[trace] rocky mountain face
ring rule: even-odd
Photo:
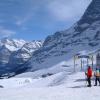
[[[28,42],[23,40],[9,39],[5,38],[1,40],[0,41],[0,75],[4,74],[11,73],[13,72],[14,74],[17,70],[19,71],[21,69],[20,73],[23,69],[24,70],[26,69],[24,68],[25,69],[21,68],[21,64],[22,65],[28,60],[29,60],[35,50],[39,49],[42,45],[42,41],[34,41]]]
[[[2,74],[3,73],[7,73],[5,72],[9,69],[7,65],[8,65],[9,59],[12,53],[16,51],[22,47],[26,42],[23,40],[19,40],[13,39],[15,40],[5,38],[1,40],[0,41],[0,73]]]
[[[84,50],[89,51],[98,50],[100,47],[100,0],[93,0],[88,7],[81,19],[69,29],[64,31],[58,32],[57,32],[53,35],[48,36],[45,40],[43,44],[42,48],[33,53],[33,56],[25,66],[31,66],[31,69],[32,71],[40,69],[45,68],[51,67],[59,63],[64,60],[68,60],[69,59],[79,52]],[[64,56],[66,56],[66,58],[61,58]]]

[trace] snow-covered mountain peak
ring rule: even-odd
[[[25,41],[21,39],[17,40],[18,39],[13,39],[3,38],[5,39],[1,39],[0,42],[0,56],[1,54],[0,62],[0,66],[1,70],[0,71],[0,75],[2,75],[4,73],[8,73],[9,71],[12,72],[12,71],[15,72],[20,69],[22,70],[21,67],[18,66],[20,66],[26,62],[28,60],[29,60],[33,53],[33,52],[37,50],[42,46],[43,42],[41,41],[30,41],[32,42]]]
[[[37,49],[41,47],[43,43],[42,41],[38,41],[34,40],[30,42],[27,42],[26,45],[25,43],[21,49],[27,49],[31,52],[32,52]]]
[[[4,46],[9,49],[11,51],[15,51],[21,48],[26,42],[27,41],[22,40],[12,39],[4,38],[0,40],[0,46],[6,45]]]

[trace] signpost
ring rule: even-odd
[[[99,67],[100,69],[100,53],[98,53],[96,57],[96,67]]]
[[[89,60],[91,60],[91,65],[93,70],[94,68],[94,57],[91,53],[91,55],[78,55],[80,54],[74,56],[74,72],[76,69],[76,60],[79,59],[80,59],[81,65],[80,64],[81,68],[82,71],[84,64],[85,66],[84,59],[88,60],[86,62],[88,67],[89,65]],[[96,68],[99,68],[100,70],[100,53],[97,53],[96,58]]]
[[[75,55],[74,58],[74,73],[76,69],[76,58],[81,60],[81,71],[83,68],[84,64],[83,63],[83,59],[87,59],[87,67],[89,64],[89,58],[92,62],[92,69],[94,65],[93,60],[93,55]],[[99,61],[98,65],[100,66],[100,56],[97,58]]]

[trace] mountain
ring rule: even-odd
[[[14,51],[16,51],[22,47],[26,42],[24,40],[20,40],[12,39],[4,38],[0,40],[0,74],[5,73],[7,72],[5,71],[9,69],[7,65],[9,61],[9,59],[11,55]],[[6,67],[5,68],[5,66],[6,66]]]
[[[11,71],[18,73],[16,74],[21,73],[27,69],[28,69],[27,66],[23,66],[25,67],[21,66],[28,61],[32,56],[33,52],[39,49],[42,45],[42,41],[31,41],[33,42],[28,42],[23,45],[21,49],[18,50],[13,53],[12,54],[10,57],[8,65],[11,69]],[[11,66],[13,67],[10,67]]]
[[[100,47],[100,0],[93,0],[90,4],[86,10],[84,14],[79,21],[70,28],[64,31],[57,32],[53,35],[48,36],[45,40],[42,47],[40,49],[33,53],[33,57],[29,60],[27,64],[23,65],[26,66],[31,66],[30,70],[33,71],[40,69],[47,68],[54,66],[62,62],[63,61],[67,61],[73,57],[76,54],[83,51],[87,53],[90,52],[98,50]]]
[[[13,39],[4,38],[0,40],[0,47],[1,49],[3,45],[4,46],[11,51],[16,51],[22,47],[26,42],[26,41],[19,39],[21,40]]]
[[[22,40],[13,39],[3,38],[5,39],[1,39],[0,42],[0,75],[9,73],[16,72],[17,69],[19,68],[16,68],[23,64],[29,59],[30,59],[31,56],[33,52],[41,47],[43,42],[41,41],[34,41],[30,42]]]
[[[47,37],[44,42],[39,42],[41,41],[36,42],[34,41],[27,43],[28,42],[20,43],[24,45],[13,45],[11,41],[5,39],[5,40],[2,41],[6,41],[7,45],[2,46],[0,47],[2,52],[7,52],[5,56],[6,57],[1,57],[5,59],[1,59],[1,66],[2,70],[0,70],[1,73],[3,69],[4,72],[13,72],[17,74],[22,73],[26,71],[36,71],[36,70],[48,68],[56,66],[57,67],[59,63],[62,68],[59,69],[63,69],[63,67],[67,67],[71,65],[70,70],[72,70],[73,64],[72,62],[73,58],[74,55],[79,54],[83,52],[87,54],[91,53],[92,52],[96,52],[100,51],[100,9],[100,1],[98,0],[92,0],[92,1],[86,10],[84,14],[79,21],[75,23],[72,27],[68,29],[63,31],[57,32],[54,34]],[[2,49],[4,48],[7,48],[7,50]],[[71,59],[71,63],[70,61]],[[6,64],[6,68],[5,66]],[[7,63],[4,63],[5,62]]]

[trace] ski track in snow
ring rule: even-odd
[[[0,80],[0,85],[3,84],[7,87],[3,88],[0,88],[0,100],[99,100],[100,98],[100,87],[98,86],[96,87],[92,86],[91,88],[87,87],[86,86],[85,76],[84,73],[80,72],[72,74],[67,76],[68,75],[64,72],[63,72],[44,78],[35,79],[27,78],[17,78],[5,79],[1,81]],[[19,84],[19,82],[22,82],[22,85]],[[61,84],[56,84],[59,83],[59,80]],[[92,85],[94,85],[93,82],[92,80]]]

